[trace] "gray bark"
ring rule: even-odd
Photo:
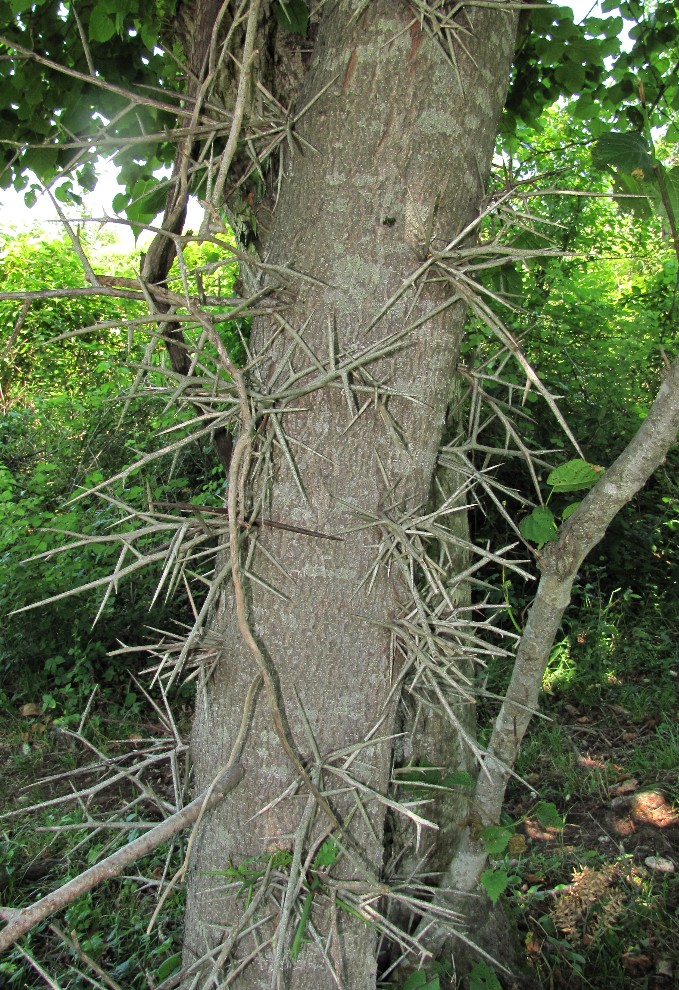
[[[275,667],[298,753],[314,768],[312,748],[301,717],[302,705],[321,757],[366,739],[382,719],[376,737],[388,736],[394,723],[395,701],[388,702],[395,671],[388,626],[403,610],[407,596],[395,569],[381,568],[368,594],[364,584],[382,540],[381,519],[402,517],[427,503],[464,321],[462,304],[423,320],[443,301],[443,289],[435,282],[412,288],[375,324],[379,311],[421,263],[428,250],[451,241],[476,214],[483,193],[513,52],[515,14],[473,6],[463,16],[465,51],[457,48],[457,71],[437,42],[421,31],[406,2],[375,0],[355,19],[356,3],[325,3],[311,66],[297,108],[328,88],[302,119],[298,131],[306,143],[293,156],[288,151],[265,260],[315,279],[293,279],[291,302],[283,314],[286,324],[260,321],[254,328],[253,349],[259,352],[278,333],[250,381],[257,392],[274,393],[290,373],[330,363],[331,338],[339,356],[356,354],[411,326],[402,348],[368,366],[376,398],[353,423],[343,389],[328,387],[273,405],[256,441],[264,452],[268,436],[285,434],[299,474],[299,485],[281,448],[274,446],[265,515],[289,525],[342,537],[338,541],[262,527],[248,556],[250,622],[262,650]],[[229,937],[246,907],[214,872],[281,848],[291,849],[307,802],[305,787],[253,819],[298,776],[281,749],[265,700],[260,700],[242,762],[246,774],[235,799],[212,811],[202,824],[190,870],[185,963],[193,962]],[[196,789],[204,788],[229,758],[248,687],[257,670],[237,628],[230,592],[224,591],[214,625],[223,637],[222,657],[213,676],[200,692],[192,743]],[[383,866],[384,809],[378,802],[366,803],[367,816],[358,812],[354,793],[329,797],[339,818],[355,812],[348,830],[364,857],[344,856],[332,872],[339,882],[370,882]],[[345,988],[369,990],[376,982],[375,935],[370,927],[341,912],[328,954]],[[285,985],[296,990],[319,990],[338,986],[315,942],[304,947],[294,967],[286,960]],[[374,742],[362,752],[351,771],[362,783],[385,795],[392,761],[391,743]],[[235,946],[221,976],[273,935],[278,909],[271,893],[262,899],[259,916],[271,919]],[[232,984],[247,989],[271,986],[271,952],[265,948]],[[332,924],[327,911],[315,908],[311,917],[323,940]],[[357,374],[350,382],[357,411],[368,397]],[[317,777],[323,790],[337,788],[343,782],[326,770]],[[313,835],[320,835],[328,824],[319,810]],[[297,382],[303,386],[318,373],[312,371]]]

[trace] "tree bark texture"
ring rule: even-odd
[[[385,535],[384,522],[406,519],[427,504],[465,317],[461,302],[437,314],[447,291],[434,279],[413,285],[380,317],[381,311],[432,250],[443,248],[478,214],[508,80],[516,25],[513,12],[473,6],[459,16],[464,48],[456,44],[457,67],[401,0],[373,0],[357,18],[359,3],[325,3],[311,63],[296,109],[310,106],[299,122],[295,153],[287,149],[264,261],[291,269],[291,300],[278,319],[257,322],[253,331],[252,352],[263,355],[249,379],[252,390],[270,398],[254,444],[254,468],[272,451],[264,516],[338,540],[262,526],[241,553],[248,574],[249,620],[261,649],[275,667],[297,749],[335,809],[363,857],[348,851],[330,871],[337,883],[370,885],[370,871],[379,876],[383,867],[384,809],[364,788],[387,794],[392,762],[391,741],[396,705],[391,688],[396,675],[389,626],[408,606],[407,589],[394,560],[367,582]],[[204,817],[189,871],[185,964],[192,963],[228,938],[247,904],[216,872],[255,856],[261,864],[276,849],[291,849],[309,798],[305,787],[271,806],[298,776],[283,752],[262,694],[242,760],[245,776],[235,797]],[[222,659],[200,692],[192,742],[196,790],[203,789],[228,761],[248,689],[257,668],[241,637],[228,587],[213,622],[223,639]],[[293,967],[286,947],[283,985],[296,990],[321,990],[339,985],[318,946],[327,942],[327,958],[346,990],[375,988],[376,938],[373,928],[339,910],[335,925],[320,896],[312,908],[308,937]],[[401,346],[331,384],[294,397],[285,394],[283,383],[296,374],[299,389],[337,365],[404,332]],[[281,894],[273,892],[262,901],[257,932],[240,940],[223,964],[221,979],[274,934]],[[248,989],[271,987],[271,948],[265,947],[231,984]],[[349,789],[338,751],[370,739],[348,770],[364,789]],[[318,808],[311,836],[320,838],[330,824]],[[290,938],[298,922],[300,903],[293,911]],[[314,768],[316,746],[325,769]]]

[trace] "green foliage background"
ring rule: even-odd
[[[66,299],[47,299],[34,303],[18,336],[14,330],[20,304],[0,301],[0,329],[3,443],[0,464],[0,609],[5,617],[0,630],[0,703],[17,705],[38,700],[56,715],[71,715],[80,710],[94,683],[100,683],[104,698],[132,709],[138,702],[121,659],[106,656],[121,643],[141,642],[146,624],[160,626],[182,618],[183,598],[148,612],[156,575],[144,572],[122,583],[93,630],[102,591],[68,597],[37,610],[13,616],[9,613],[112,573],[119,549],[109,544],[89,544],[75,551],[30,563],[30,558],[60,546],[75,534],[104,535],[120,520],[121,510],[100,496],[85,494],[140,455],[163,447],[163,432],[171,428],[174,440],[186,434],[192,411],[167,409],[162,392],[164,359],[159,348],[149,358],[158,365],[157,392],[130,399],[129,392],[149,342],[143,328],[130,334],[119,321],[143,314],[143,304],[92,296]],[[221,490],[224,479],[208,445],[198,445],[152,463],[140,477],[137,473],[107,488],[107,493],[139,509],[156,500],[210,502]],[[31,290],[85,286],[81,264],[70,243],[65,239],[19,235],[0,242],[0,276],[8,292],[20,286]],[[99,274],[114,265],[118,275],[134,275],[135,257],[123,257],[106,236],[87,246]],[[229,295],[235,274],[235,268],[228,265],[204,285]],[[187,260],[196,266],[210,262],[215,249],[189,248]],[[225,340],[237,353],[240,343],[234,330],[225,332]]]

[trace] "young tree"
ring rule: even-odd
[[[24,163],[7,156],[19,184],[27,166],[54,180],[67,164],[87,184],[92,114],[102,113],[127,185],[118,205],[139,225],[159,206],[154,168],[169,159],[166,121],[177,115],[176,144],[162,227],[146,255],[139,281],[171,356],[167,377],[196,408],[201,431],[212,432],[229,481],[215,577],[181,657],[210,656],[199,681],[192,745],[195,791],[207,791],[237,761],[244,773],[236,792],[203,814],[191,842],[184,960],[186,988],[228,980],[241,987],[374,988],[378,969],[420,951],[438,953],[453,931],[466,943],[477,940],[458,915],[486,863],[482,830],[497,823],[506,785],[577,568],[610,519],[661,461],[679,426],[676,362],[640,435],[538,558],[544,577],[515,658],[515,673],[487,752],[474,741],[474,659],[485,647],[470,602],[470,580],[482,562],[506,558],[469,545],[465,516],[469,461],[448,459],[444,477],[435,474],[448,414],[474,370],[458,364],[468,304],[494,327],[535,388],[540,386],[517,346],[479,295],[473,272],[512,257],[512,245],[479,241],[482,221],[510,195],[483,201],[516,44],[520,6],[512,3],[431,3],[426,0],[256,0],[142,8],[131,2],[60,7],[14,5],[2,45],[19,60],[6,79],[17,93],[9,106],[21,144],[49,135]],[[191,189],[207,204],[201,237],[225,251],[224,221],[239,238],[242,287],[254,319],[246,369],[238,369],[221,341],[217,313],[186,282],[183,299],[167,290],[169,266],[193,235],[182,232]],[[562,87],[587,101],[603,87],[610,39],[603,28],[587,40],[562,14],[542,21],[553,64],[544,64],[545,92],[513,93],[510,110],[529,118]],[[400,769],[420,766],[459,772],[456,791],[421,809],[394,786]],[[43,130],[17,91],[28,75],[61,98]],[[522,34],[518,88],[535,73],[541,42]],[[556,49],[577,36],[582,46],[560,73]],[[198,344],[211,346],[217,371],[209,377]],[[482,764],[473,796],[461,786],[476,763]],[[171,556],[179,555],[187,520],[175,525]],[[55,193],[64,202],[75,194],[69,179]]]

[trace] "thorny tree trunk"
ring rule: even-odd
[[[244,567],[258,579],[248,584],[250,622],[261,647],[275,666],[299,754],[313,767],[312,749],[301,718],[302,705],[322,759],[370,737],[383,738],[393,732],[395,705],[390,693],[395,672],[388,626],[404,609],[407,600],[396,566],[380,568],[369,591],[365,581],[384,537],[379,520],[400,518],[427,504],[465,315],[461,303],[423,320],[444,300],[435,282],[411,289],[376,323],[380,310],[434,247],[440,248],[461,232],[476,214],[482,197],[513,52],[515,14],[474,6],[462,15],[464,49],[457,47],[456,68],[436,40],[421,31],[405,1],[373,0],[358,18],[351,17],[359,3],[327,3],[298,108],[322,93],[297,126],[303,142],[293,156],[288,151],[265,260],[313,278],[294,278],[294,296],[281,321],[260,322],[254,329],[254,351],[278,334],[257,370],[261,391],[275,393],[292,374],[360,353],[410,326],[402,346],[346,380],[346,389],[326,388],[274,406],[255,443],[255,467],[262,464],[268,436],[276,437],[264,516],[318,533],[341,535],[340,541],[262,527]],[[274,730],[266,698],[261,695],[243,759],[246,778],[232,797],[206,816],[191,860],[184,963],[190,963],[224,941],[248,903],[214,873],[255,856],[263,867],[272,849],[291,849],[307,800],[306,787],[255,817],[297,777]],[[199,696],[192,746],[197,791],[205,787],[228,759],[240,722],[245,697],[257,667],[242,640],[229,591],[224,592],[215,625],[224,639],[220,662]],[[340,910],[335,925],[321,902],[311,918],[324,944],[330,930],[328,957],[348,990],[375,987],[376,941],[373,929]],[[347,792],[329,797],[341,818],[354,811],[349,831],[378,877],[383,867],[384,809],[374,800],[358,811],[357,794]],[[293,968],[286,949],[287,985],[295,990],[337,987],[316,941],[304,946]],[[351,764],[351,775],[382,794],[387,793],[392,759],[391,742],[375,742]],[[250,922],[270,918],[236,945],[221,977],[273,935],[277,919],[274,899],[265,897]],[[245,968],[234,984],[242,988],[270,987],[272,954],[269,947]],[[339,861],[332,873],[365,884],[366,872],[353,853]],[[324,771],[321,790],[346,789],[346,780]],[[280,443],[283,435],[300,476],[297,481]],[[320,835],[329,824],[319,809],[313,834]],[[430,760],[441,760],[441,743],[433,740]]]

